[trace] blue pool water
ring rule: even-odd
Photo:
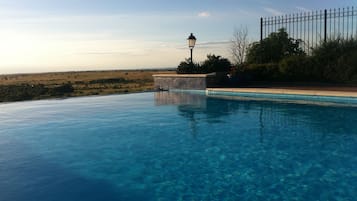
[[[142,93],[138,94],[92,97],[0,104],[0,201],[39,201],[118,200],[129,201],[160,200],[164,201],[183,200],[305,200],[357,200],[357,107],[338,105],[318,105],[252,100],[229,100],[205,97],[201,95],[173,93]]]

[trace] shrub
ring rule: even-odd
[[[320,45],[320,46],[313,50],[312,58],[316,65],[318,71],[319,71],[322,78],[328,81],[341,82],[348,82],[353,80],[357,75],[357,58],[356,60],[357,52],[357,40],[355,39],[346,40],[338,38],[339,39],[329,41]]]
[[[227,72],[230,70],[231,66],[231,64],[229,60],[220,56],[217,56],[213,54],[209,54],[208,56],[207,54],[207,59],[203,62],[201,66],[204,71],[206,71],[206,73],[219,72]]]
[[[185,59],[185,61],[182,61],[179,65],[176,71],[179,74],[192,74],[203,73],[202,71],[201,73],[201,68],[199,64],[195,63],[191,63],[190,59]]]
[[[124,78],[110,78],[106,79],[102,79],[92,80],[88,83],[91,84],[108,84],[123,83],[129,83],[129,81]]]
[[[347,82],[353,82],[357,83],[357,50],[350,52],[343,55],[337,60],[337,67],[339,70],[337,76],[338,74],[338,79]]]
[[[44,85],[40,84],[36,85],[22,84],[20,85],[6,85],[0,86],[0,94],[1,94],[0,98],[0,102],[8,101],[12,101],[31,100],[37,98],[44,95],[48,92],[48,90]]]
[[[300,47],[301,40],[290,38],[284,28],[278,30],[278,32],[274,32],[270,34],[267,38],[263,39],[262,41],[253,43],[248,49],[247,58],[247,62],[250,63],[262,64],[263,63],[277,63],[285,57],[295,55],[305,55],[305,53]]]
[[[298,49],[297,42],[290,38],[287,39],[287,35],[280,30],[279,32],[269,36],[268,40],[263,40],[261,44],[253,45],[250,49],[248,59],[250,63],[240,66],[236,72],[252,78],[252,80],[267,81],[271,80],[286,81],[311,81],[357,83],[357,39],[351,39],[347,40],[343,39],[330,40],[325,43],[321,43],[317,48],[313,49],[312,55],[308,56]],[[266,48],[274,46],[269,43],[275,44],[279,37],[282,39],[283,43],[289,44],[293,47],[284,55],[281,50],[280,53],[275,55],[274,51],[268,50]],[[281,44],[279,45],[275,45],[275,47],[287,47]],[[261,65],[260,61],[264,61],[265,63]],[[269,63],[272,59],[275,63]],[[278,38],[277,34],[281,34]],[[276,49],[283,50],[281,48]]]
[[[245,78],[250,81],[274,81],[279,80],[281,76],[280,73],[279,69],[279,65],[275,63],[271,63],[267,64],[249,64],[242,72]]]
[[[316,73],[315,75],[311,58],[308,57],[304,55],[295,55],[293,56],[287,57],[283,59],[279,62],[279,70],[281,75],[282,81],[309,81],[316,80],[317,78]]]
[[[231,64],[228,59],[224,58],[220,56],[217,56],[213,54],[209,55],[211,54],[207,55],[207,58],[201,65],[196,63],[191,63],[189,59],[187,59],[179,64],[177,71],[178,74],[193,74],[204,73],[223,72],[227,72],[230,70]]]
[[[67,83],[65,84],[64,84],[60,86],[55,87],[50,90],[50,95],[55,96],[61,96],[72,93],[73,91],[74,93],[74,89],[72,85],[73,84]]]

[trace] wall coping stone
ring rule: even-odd
[[[208,74],[155,74],[151,76],[156,77],[176,77],[193,78],[200,78],[213,77],[217,74],[215,73],[212,73]]]

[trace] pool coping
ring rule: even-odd
[[[282,101],[294,102],[299,101],[316,103],[335,104],[346,104],[352,106],[357,106],[357,93],[355,92],[336,91],[318,90],[287,89],[267,88],[208,88],[205,90],[168,90],[175,92],[182,92],[205,95],[208,97],[215,97],[235,99],[261,100]]]
[[[292,89],[288,89],[268,88],[207,88],[206,90],[206,94],[218,92],[229,93],[252,93],[267,94],[288,95],[298,95],[319,96],[336,97],[357,98],[357,92],[345,91],[338,91],[318,90],[314,90]]]

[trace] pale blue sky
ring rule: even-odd
[[[82,70],[121,69],[134,68],[175,67],[180,61],[189,56],[186,39],[191,32],[195,34],[198,40],[194,52],[194,59],[198,61],[203,60],[207,54],[212,53],[224,56],[229,58],[228,43],[235,27],[248,26],[250,40],[257,40],[259,33],[259,17],[301,12],[312,10],[352,6],[357,6],[357,0],[222,0],[182,0],[178,1],[160,0],[132,0],[128,1],[110,0],[0,0],[0,74],[7,73]]]

